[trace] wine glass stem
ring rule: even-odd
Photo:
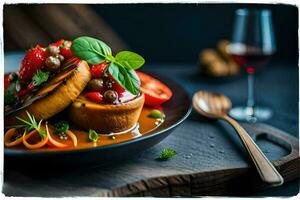
[[[248,89],[247,106],[247,113],[249,116],[250,117],[254,117],[255,114],[254,111],[255,102],[254,97],[254,69],[253,67],[249,67],[247,68],[248,78]]]

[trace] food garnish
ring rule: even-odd
[[[60,133],[65,133],[68,129],[69,131],[69,123],[66,121],[60,121],[56,123],[55,126],[57,132]]]
[[[32,82],[34,86],[40,86],[40,85],[48,80],[50,72],[49,74],[49,72],[45,72],[41,70],[38,70],[32,78]]]
[[[95,143],[97,142],[99,137],[97,132],[94,130],[90,129],[89,131],[89,135],[88,136],[89,140]]]
[[[26,135],[29,137],[24,137],[26,134],[23,135],[22,140],[24,145],[29,149],[38,149],[42,147],[47,144],[49,138],[47,132],[48,134],[48,129],[44,137],[41,137],[41,139],[38,143],[32,144],[28,143],[27,140],[29,138],[35,134],[39,133],[38,131],[34,130],[30,132]]]
[[[42,121],[41,119],[39,122],[36,121],[34,116],[30,115],[30,114],[27,110],[26,113],[29,120],[26,120],[20,117],[15,117],[23,124],[13,126],[13,128],[11,128],[6,132],[4,140],[5,140],[5,146],[9,147],[17,145],[21,143],[22,142],[27,148],[31,149],[35,149],[43,147],[48,141],[48,134],[46,130],[45,130],[41,127]],[[37,134],[39,135],[41,140],[34,144],[27,143],[27,139],[36,134]],[[21,129],[20,128],[24,130],[23,136],[21,137],[16,137],[16,139],[12,141],[12,137],[16,135],[17,129]]]
[[[61,60],[65,59],[64,58],[59,56],[59,55],[55,56],[50,56],[47,58],[45,63],[46,67],[47,70],[53,72],[57,71],[60,68],[61,64]]]
[[[104,94],[105,101],[112,104],[115,103],[118,98],[118,93],[116,91],[112,90],[107,90]]]
[[[145,105],[152,106],[156,106],[160,105],[165,102],[172,98],[172,91],[164,84],[158,80],[144,73],[138,71],[137,74],[139,77],[141,81],[141,91],[144,93],[145,97]]]
[[[164,112],[163,114],[160,110],[156,109],[152,109],[154,110],[151,110],[150,114],[148,116],[152,118],[159,119],[164,119],[165,117]]]
[[[46,121],[46,125],[42,125],[42,119],[38,122],[36,121],[34,116],[32,115],[27,111],[26,112],[27,116],[29,120],[26,120],[20,117],[15,117],[23,124],[16,125],[9,129],[5,134],[5,139],[4,137],[6,147],[10,147],[18,145],[22,143],[29,149],[37,149],[42,147],[46,145],[46,144],[51,147],[62,148],[69,147],[69,145],[57,141],[52,137],[48,127],[48,123]],[[56,130],[63,131],[71,138],[73,145],[73,146],[77,146],[77,138],[75,134],[71,131],[67,129],[69,129],[69,125],[65,122],[61,122],[60,124],[59,122],[59,128]],[[41,140],[34,144],[31,144],[26,141],[33,136],[33,135],[37,134],[40,136]],[[21,129],[25,132],[21,135],[17,133],[17,129]],[[16,139],[12,140],[14,136],[15,138]]]
[[[62,39],[61,39],[56,42],[51,45],[53,45],[57,47],[61,47],[63,44],[67,42],[66,40]]]
[[[76,147],[78,145],[78,141],[76,136],[72,131],[68,130],[67,129],[66,133],[71,139],[73,143],[73,146]]]
[[[61,121],[54,125],[56,125],[56,131],[60,132],[58,133],[63,133],[67,135],[67,136],[71,138],[72,142],[74,147],[76,147],[78,143],[76,135],[71,131],[69,129],[69,124],[65,121]],[[69,145],[58,141],[54,139],[51,135],[51,134],[48,129],[48,125],[46,123],[46,129],[49,136],[49,140],[47,144],[48,146],[53,147],[60,148],[64,148],[69,147]]]
[[[104,88],[104,83],[103,79],[98,78],[94,78],[96,79],[92,79],[91,82],[90,80],[87,86],[87,89],[90,91],[94,91],[103,92]]]
[[[110,47],[100,40],[90,37],[85,36],[77,38],[73,42],[71,48],[72,53],[79,58],[86,61],[92,65],[97,65],[103,63],[101,66],[103,68],[99,69],[95,68],[95,69],[98,73],[94,72],[94,77],[100,79],[102,71],[107,70],[114,80],[124,88],[131,93],[135,95],[139,94],[140,90],[140,81],[134,70],[140,68],[146,61],[139,55],[133,52],[127,51],[122,51],[118,53],[115,57],[112,54]],[[104,67],[108,62],[109,65],[107,69],[103,69]],[[92,75],[93,73],[93,67],[92,69]]]
[[[168,148],[166,148],[162,150],[160,154],[158,159],[163,161],[168,160],[168,159],[173,157],[177,155],[177,152],[172,149]]]
[[[64,58],[68,59],[73,57],[74,56],[70,48],[72,44],[72,42],[70,41],[64,40],[64,41],[60,46],[60,53]]]
[[[51,147],[62,148],[68,147],[68,145],[60,142],[54,139],[51,135],[48,128],[48,126],[46,123],[46,128],[49,138],[48,136],[49,140],[47,144],[49,144],[47,145]]]
[[[22,141],[22,134],[16,134],[17,129],[15,128],[11,128],[7,130],[4,137],[4,143],[6,147],[10,147],[15,146],[21,143]]]
[[[30,80],[32,77],[37,71],[38,70],[44,67],[47,57],[47,55],[45,51],[38,45],[36,47],[27,51],[25,56],[23,60],[22,61],[21,66],[19,71],[19,75],[22,81],[26,82]]]
[[[15,125],[14,128],[25,128],[24,130],[24,134],[26,134],[33,130],[35,130],[39,133],[42,138],[46,137],[47,133],[46,131],[41,129],[41,126],[42,120],[38,121],[40,122],[36,122],[35,117],[32,115],[27,111],[26,112],[27,116],[29,120],[26,120],[18,116],[16,117],[19,121],[23,123],[22,125]]]
[[[99,92],[89,92],[84,95],[90,100],[94,102],[99,103],[103,102],[103,97],[101,93]]]
[[[102,78],[107,69],[107,68],[109,65],[109,63],[107,62],[102,62],[102,63],[95,65],[94,64],[91,68],[92,77],[95,78]]]

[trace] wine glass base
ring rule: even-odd
[[[272,117],[273,113],[271,109],[266,107],[255,107],[254,110],[254,114],[252,109],[248,107],[244,107],[240,106],[241,107],[235,107],[230,110],[229,115],[233,118],[239,121],[255,122],[260,121],[264,121],[269,119]]]

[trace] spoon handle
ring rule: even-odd
[[[227,116],[223,116],[223,119],[232,125],[232,126],[237,132],[245,147],[249,153],[263,181],[274,186],[278,186],[283,184],[284,181],[282,177],[276,169],[259,148],[245,130],[245,129],[240,126],[238,122],[226,115]]]

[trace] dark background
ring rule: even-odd
[[[152,62],[195,62],[198,54],[203,48],[214,47],[218,40],[231,37],[231,33],[234,19],[234,11],[239,8],[267,8],[271,10],[273,14],[273,20],[278,51],[274,58],[275,61],[289,62],[298,63],[298,10],[295,6],[280,4],[269,5],[229,4],[129,4],[127,5],[96,5],[92,7],[115,29],[131,48],[143,55]]]
[[[90,8],[98,14],[127,45],[131,49],[138,52],[146,58],[147,63],[160,62],[174,63],[175,62],[196,63],[199,52],[205,48],[213,48],[219,40],[226,38],[230,39],[234,18],[234,11],[239,8],[267,8],[271,10],[273,14],[273,19],[278,50],[276,54],[273,58],[274,62],[298,64],[298,10],[296,6],[280,4],[274,4],[270,5],[262,4],[103,4],[97,5],[90,5]],[[46,18],[47,16],[38,16],[32,15],[34,5],[23,5],[20,6],[16,5],[6,5],[4,8],[4,31],[5,45],[6,52],[16,50],[20,50],[25,51],[24,47],[10,47],[10,38],[14,31],[8,34],[7,30],[10,24],[6,19],[13,17],[14,13],[8,13],[6,8],[15,8],[20,7],[28,13],[24,14],[32,21],[40,21],[36,18]],[[53,27],[45,27],[41,23],[37,27],[42,29],[51,28],[58,32],[63,32],[62,27],[59,31],[54,23]],[[41,13],[49,11],[49,7],[45,6],[38,9],[44,9]],[[50,39],[55,40],[61,39],[52,34]],[[102,27],[95,27],[100,33]],[[55,7],[51,12],[55,15]],[[14,19],[11,21],[16,21],[21,19]],[[81,21],[79,16],[77,22]],[[86,30],[87,34],[91,34]]]

